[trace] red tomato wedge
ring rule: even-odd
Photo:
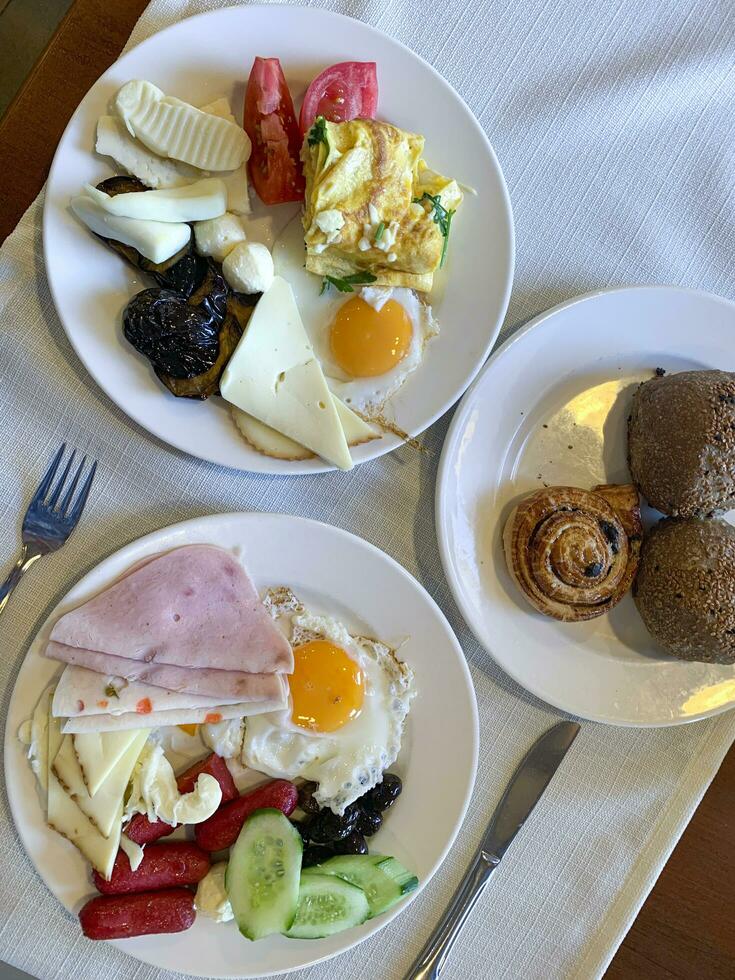
[[[375,62],[344,62],[329,67],[314,79],[307,90],[302,107],[299,121],[301,132],[305,134],[318,116],[324,116],[327,121],[336,122],[346,121],[356,118],[374,118],[377,110],[378,96],[378,86],[376,66]]]
[[[252,150],[248,166],[251,181],[262,201],[267,205],[302,200],[305,186],[299,155],[302,140],[296,119],[293,102],[279,60],[275,58],[255,57],[247,85],[244,107],[244,127],[252,143]]]

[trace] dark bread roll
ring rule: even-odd
[[[670,516],[703,516],[735,507],[735,373],[702,370],[685,372],[654,378],[642,384],[635,393],[628,428],[628,449],[631,474],[641,493],[653,507]]]
[[[725,664],[735,664],[735,528],[720,519],[664,519],[645,537],[638,572],[633,591],[638,609],[648,630],[668,653],[683,660]]]

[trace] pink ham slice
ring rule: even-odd
[[[101,656],[95,659],[93,652],[148,665],[167,665],[189,670],[259,674],[293,671],[293,655],[290,645],[262,605],[257,590],[242,565],[226,550],[208,545],[192,545],[179,548],[140,564],[101,594],[61,617],[51,631],[51,641],[83,652],[76,661],[63,657],[66,662],[76,662],[99,672],[128,676],[120,670],[108,670]],[[159,686],[170,686],[149,677],[145,681]],[[195,693],[206,693],[199,686]],[[189,688],[172,687],[175,691]]]
[[[256,701],[283,700],[283,675],[278,673],[251,673],[209,668],[187,668],[164,664],[152,664],[49,641],[44,654],[50,658],[74,665],[88,668],[104,675],[148,684],[174,692],[203,696],[218,700]]]

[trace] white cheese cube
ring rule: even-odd
[[[263,293],[269,289],[274,277],[274,263],[270,252],[265,245],[255,242],[244,242],[237,245],[226,257],[222,264],[223,274],[227,282],[234,291],[248,294]]]
[[[240,218],[228,212],[219,217],[203,221],[195,222],[193,226],[197,251],[204,256],[209,256],[222,263],[226,256],[239,244],[245,241],[247,237]]]

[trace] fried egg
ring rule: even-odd
[[[274,245],[273,254],[276,273],[288,281],[292,287],[303,323],[331,390],[352,408],[368,416],[381,415],[384,404],[420,365],[426,342],[439,331],[430,307],[410,289],[387,287],[357,287],[353,293],[344,293],[331,286],[320,293],[322,282],[318,277],[306,271],[302,223],[297,215],[287,226]]]
[[[276,778],[313,780],[319,784],[314,795],[318,803],[341,815],[348,806],[380,781],[383,773],[398,757],[411,699],[415,694],[413,673],[407,665],[399,661],[389,646],[377,640],[352,634],[337,618],[308,612],[288,590],[278,590],[277,600],[271,592],[265,602],[289,636],[294,650],[295,671],[289,676],[290,701],[287,709],[246,718],[242,761],[251,768]]]

